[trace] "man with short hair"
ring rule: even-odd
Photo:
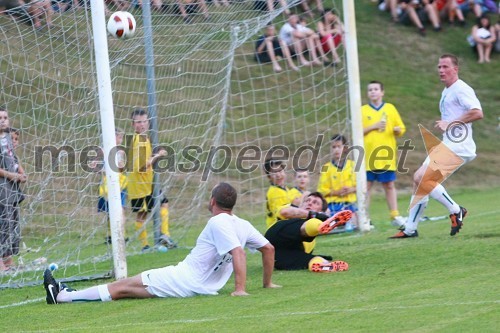
[[[75,291],[62,284],[57,283],[48,269],[44,272],[44,284],[47,294],[47,304],[95,301],[108,301],[126,298],[181,297],[187,297],[199,295],[216,295],[221,288],[225,285],[234,271],[235,288],[231,295],[236,296],[249,295],[246,291],[246,254],[243,247],[262,252],[263,272],[263,288],[274,288],[281,287],[272,283],[272,276],[274,260],[274,247],[248,221],[241,219],[232,213],[237,197],[236,191],[229,183],[220,183],[213,189],[208,207],[213,216],[207,223],[197,240],[196,245],[185,259],[175,266],[170,266],[146,271],[133,277],[93,287],[80,291]]]
[[[476,157],[476,146],[472,134],[472,122],[483,118],[483,111],[473,89],[458,77],[459,66],[457,57],[451,54],[444,54],[439,58],[438,69],[440,80],[445,86],[440,100],[439,107],[441,114],[441,119],[436,121],[435,126],[439,131],[443,132],[443,143],[457,156],[463,160],[462,165],[471,161]],[[450,235],[454,236],[459,232],[463,224],[463,220],[467,214],[467,210],[455,202],[447,192],[441,183],[431,179],[425,179],[424,176],[428,167],[434,168],[438,165],[441,169],[433,170],[438,173],[442,170],[449,170],[453,171],[459,166],[452,163],[447,165],[432,159],[428,156],[422,165],[415,173],[413,178],[415,190],[423,180],[423,186],[432,190],[410,209],[409,216],[403,230],[389,238],[396,239],[418,237],[417,227],[427,205],[429,195],[445,206],[450,211],[451,228]],[[411,199],[412,203],[415,195]]]

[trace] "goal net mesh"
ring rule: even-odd
[[[181,248],[195,245],[191,229],[199,230],[209,217],[206,207],[213,185],[222,180],[230,182],[239,192],[236,214],[250,220],[261,231],[265,231],[265,195],[269,182],[261,168],[266,156],[282,156],[286,163],[290,186],[293,167],[308,167],[311,171],[311,189],[315,189],[321,165],[329,160],[329,137],[336,132],[346,134],[349,130],[345,57],[342,45],[338,50],[342,62],[336,66],[299,66],[298,59],[292,59],[300,70],[295,72],[281,59],[282,72],[275,73],[271,64],[260,64],[254,59],[255,42],[269,22],[273,22],[278,30],[287,21],[280,3],[271,11],[255,9],[256,0],[234,0],[227,6],[213,2],[207,3],[209,18],[200,8],[189,14],[191,22],[185,23],[173,2],[158,9],[152,8],[152,23],[156,105],[159,145],[168,147],[169,159],[159,162],[159,180],[162,192],[169,198],[170,234]],[[50,28],[46,24],[47,7],[37,0],[31,0],[29,7],[10,8],[0,14],[0,104],[8,110],[11,126],[20,129],[19,144],[15,151],[28,176],[28,181],[22,185],[26,198],[20,205],[21,239],[19,253],[13,257],[14,265],[8,272],[0,272],[0,287],[14,287],[39,283],[44,269],[53,261],[59,265],[58,278],[83,279],[108,273],[112,270],[111,249],[104,239],[108,234],[107,217],[96,210],[101,174],[90,171],[85,157],[102,145],[99,106],[90,8],[83,1],[79,7],[51,13]],[[145,60],[145,36],[141,9],[133,5],[129,10],[138,22],[134,38],[123,40],[108,37],[115,125],[132,134],[130,114],[137,107],[148,109],[147,74]],[[126,208],[127,256],[141,253],[141,245],[134,227],[135,215]],[[315,4],[311,4],[315,18],[309,20],[309,27],[315,29],[319,16]],[[298,0],[288,2],[287,10],[302,13]],[[151,213],[145,225],[152,244],[153,224]],[[341,16],[342,10],[334,0],[325,0],[324,7],[335,8]],[[110,13],[117,10],[112,3],[107,9]]]

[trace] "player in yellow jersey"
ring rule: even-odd
[[[153,196],[153,165],[160,157],[165,156],[166,152],[164,149],[160,149],[157,153],[153,154],[150,140],[147,133],[149,129],[149,121],[147,112],[142,109],[137,109],[132,112],[131,116],[134,133],[128,148],[127,168],[128,170],[128,195],[130,200],[132,211],[137,213],[135,228],[138,230],[142,229],[139,236],[144,252],[150,249],[149,243],[147,237],[147,232],[143,226],[148,214],[153,208],[155,203]],[[160,195],[162,198],[160,209],[161,223],[161,233],[160,242],[166,246],[171,248],[176,246],[175,242],[170,238],[168,218],[168,199]]]
[[[123,173],[126,159],[125,154],[122,150],[117,150],[114,161],[115,165],[118,169],[119,173],[119,178],[121,202],[123,209],[123,215],[122,220],[124,224],[121,228],[124,228],[126,219],[124,210],[126,206],[127,198],[127,176]],[[106,175],[103,167],[101,181],[99,187],[99,195],[97,207],[97,212],[104,212],[107,214],[108,226],[109,228],[109,208],[108,201],[107,180]],[[123,140],[124,135],[124,131],[119,128],[115,128],[115,132],[116,146],[121,145]],[[109,233],[106,239],[106,243],[111,245],[111,237]],[[107,159],[103,156],[105,164]]]
[[[356,199],[356,179],[354,173],[354,161],[345,158],[345,147],[347,140],[342,134],[334,134],[331,139],[331,161],[323,165],[321,171],[317,189],[324,197],[327,202],[330,215],[333,215],[343,210],[349,210],[353,212],[357,212]],[[350,223],[356,226],[357,222],[356,216],[354,215]]]
[[[371,81],[368,85],[367,90],[370,103],[362,106],[362,118],[364,133],[365,157],[365,161],[367,173],[367,204],[369,207],[371,189],[375,181],[381,182],[385,192],[386,199],[390,212],[390,216],[393,225],[400,227],[404,225],[405,219],[401,217],[398,210],[397,197],[397,193],[395,185],[397,165],[397,147],[396,138],[401,136],[405,133],[406,128],[397,110],[393,104],[384,102],[384,87],[382,83],[378,81]]]

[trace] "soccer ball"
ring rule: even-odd
[[[133,36],[135,32],[136,28],[136,23],[135,19],[131,13],[124,11],[119,11],[114,13],[110,17],[108,21],[107,28],[109,34],[117,38],[122,39],[129,38]]]

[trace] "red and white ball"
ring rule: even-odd
[[[136,28],[136,23],[135,19],[131,13],[124,11],[119,11],[114,13],[110,17],[108,21],[107,28],[109,34],[116,38],[123,39],[129,38],[133,36],[135,32]]]

